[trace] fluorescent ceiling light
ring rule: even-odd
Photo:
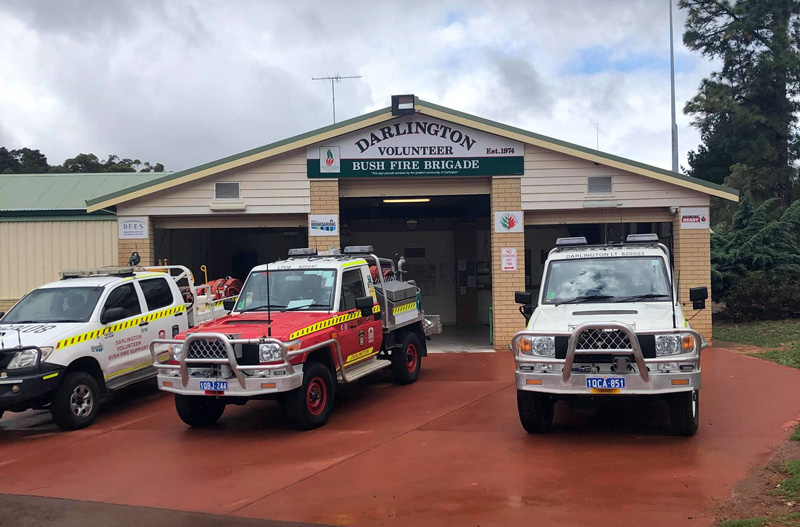
[[[396,199],[383,199],[383,203],[425,203],[430,202],[430,198],[400,198]]]

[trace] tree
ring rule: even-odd
[[[800,155],[796,113],[800,108],[796,98],[800,92],[800,0],[679,0],[680,7],[689,10],[683,41],[688,47],[722,63],[721,69],[702,81],[698,95],[688,102],[684,111],[694,116],[693,124],[700,130],[703,145],[689,154],[690,175],[718,183],[724,182],[741,190],[748,190],[758,203],[773,197],[785,208],[791,204],[798,174],[796,164]]]
[[[27,148],[18,149],[10,151],[3,147],[0,147],[0,173],[10,174],[17,173],[37,173],[48,172],[50,167],[45,156],[38,150],[34,150]]]

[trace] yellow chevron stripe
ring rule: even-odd
[[[61,340],[56,344],[56,349],[61,349],[110,333],[112,333],[138,325],[142,322],[157,320],[177,313],[186,311],[186,305],[181,305],[176,307],[167,308],[157,312],[139,316],[130,320],[113,324],[104,328],[94,330],[78,335]]]
[[[356,311],[336,316],[316,323],[301,329],[293,333],[289,336],[289,340],[293,340],[302,337],[345,322],[357,319],[361,317],[360,311]]]
[[[395,315],[412,310],[412,309],[416,309],[416,301],[415,301],[396,307],[392,310],[393,315]]]

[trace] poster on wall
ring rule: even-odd
[[[310,178],[373,177],[522,175],[524,171],[524,145],[520,142],[424,115],[416,115],[412,117],[392,120],[335,138],[323,144],[318,143],[307,148],[307,173]]]
[[[710,221],[708,208],[680,208],[681,220],[681,229],[708,229]]]
[[[494,231],[497,233],[520,233],[524,231],[524,217],[522,211],[506,211],[504,212],[495,212],[494,219]]]
[[[148,239],[148,217],[118,217],[118,239]]]
[[[517,248],[501,248],[501,271],[515,271],[518,269],[517,262]]]
[[[334,215],[309,215],[309,236],[313,237],[326,236],[339,236],[339,222],[338,215],[332,214]]]

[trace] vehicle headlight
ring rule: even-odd
[[[695,347],[695,341],[694,336],[686,334],[678,334],[674,335],[660,335],[656,336],[656,356],[666,356],[693,352]]]
[[[39,354],[39,351],[35,349],[29,349],[16,352],[6,369],[16,369],[32,367],[36,365]]]
[[[269,362],[273,362],[282,360],[282,355],[281,348],[278,344],[272,343],[263,343],[259,345],[259,362],[264,363]]]
[[[183,344],[174,344],[170,346],[171,350],[171,357],[173,361],[180,362],[180,361],[184,346]]]
[[[516,345],[517,351],[524,354],[551,357],[555,357],[555,341],[554,337],[548,336],[538,336],[536,337],[525,337],[518,339]]]

